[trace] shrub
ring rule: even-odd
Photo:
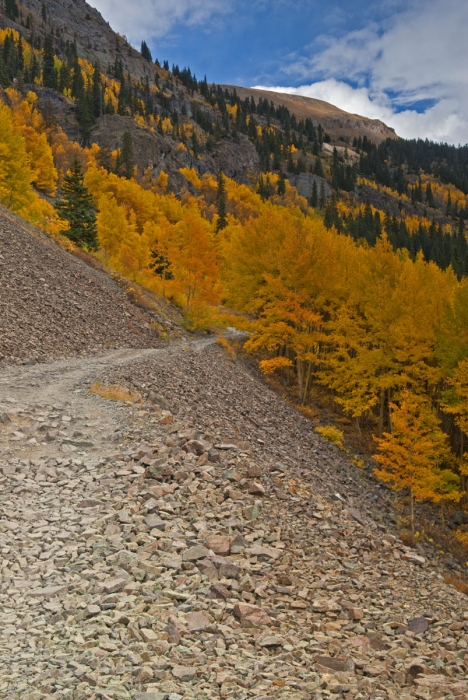
[[[336,444],[340,449],[344,448],[343,442],[344,436],[343,432],[333,426],[322,426],[316,428],[315,431],[325,439],[330,442]]]

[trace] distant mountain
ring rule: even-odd
[[[227,89],[236,91],[242,99],[253,97],[257,102],[260,98],[270,100],[276,107],[284,105],[298,118],[303,119],[309,118],[316,122],[321,123],[324,128],[333,138],[339,140],[341,136],[348,140],[365,135],[369,139],[378,143],[388,138],[398,138],[393,128],[389,127],[380,120],[368,118],[347,112],[329,103],[318,99],[267,90],[228,85],[222,85]]]

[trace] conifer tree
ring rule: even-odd
[[[314,179],[313,183],[311,196],[309,202],[311,207],[313,208],[317,208],[318,203],[318,199],[317,184],[316,180]]]
[[[99,61],[94,64],[93,78],[92,76],[92,109],[94,117],[98,118],[102,116],[103,110],[102,87],[101,75]]]
[[[435,204],[431,185],[429,182],[426,187],[426,193],[425,191],[426,201],[427,205],[431,208],[435,206]]]
[[[279,177],[277,185],[277,194],[280,196],[284,196],[286,192],[286,182],[284,174],[281,170],[279,176]]]
[[[452,207],[451,196],[451,194],[449,190],[446,207],[446,215],[447,217],[450,216]]]
[[[54,54],[53,41],[51,36],[47,35],[44,41],[43,58],[43,86],[50,88],[55,89],[57,85],[57,76],[55,68],[55,58]]]
[[[320,185],[320,191],[319,200],[318,204],[320,209],[324,209],[326,202],[325,186],[323,180]]]
[[[19,17],[19,9],[16,0],[5,0],[5,13],[8,18],[14,21]]]
[[[132,178],[135,166],[134,159],[133,140],[129,131],[125,131],[123,135],[122,148],[117,162],[118,170],[122,170],[124,176],[128,179]]]
[[[324,177],[322,162],[320,156],[317,156],[315,160],[315,174],[320,177]]]
[[[226,204],[226,195],[224,177],[221,171],[218,176],[217,201],[217,211],[218,217],[216,225],[216,231],[217,233],[227,227]]]
[[[142,41],[141,46],[141,54],[144,59],[148,61],[152,62],[152,55],[150,50],[146,42],[147,41]]]
[[[60,218],[68,222],[69,228],[61,232],[78,246],[92,250],[96,250],[98,246],[96,220],[93,199],[85,185],[81,165],[76,157],[65,177],[61,189],[62,199],[56,202],[55,207],[59,214]]]

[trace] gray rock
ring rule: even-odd
[[[209,550],[205,547],[201,545],[197,545],[187,549],[183,551],[182,556],[182,561],[195,561],[206,558],[209,554]]]

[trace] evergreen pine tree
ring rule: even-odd
[[[451,198],[451,194],[449,190],[446,207],[446,215],[447,217],[450,216],[451,212],[452,205]]]
[[[280,196],[284,196],[286,192],[286,180],[283,172],[281,170],[280,172],[279,177],[277,185],[277,194]]]
[[[326,202],[325,186],[323,180],[320,185],[319,204],[318,202],[319,206],[320,209],[324,209]]]
[[[47,20],[47,12],[46,7],[44,2],[42,2],[41,11],[42,18],[45,23]]]
[[[465,236],[465,222],[462,214],[460,214],[459,222],[458,233],[459,237],[463,239]]]
[[[430,183],[428,183],[426,187],[426,194],[425,192],[426,197],[426,201],[427,205],[431,208],[435,206],[434,197],[433,198],[432,188]]]
[[[128,179],[132,178],[134,171],[135,164],[134,159],[133,140],[131,135],[129,131],[125,131],[123,135],[122,148],[120,156],[120,165],[123,172],[124,176]]]
[[[81,165],[76,158],[64,178],[61,190],[62,199],[56,202],[55,206],[61,218],[69,223],[69,229],[62,232],[66,237],[79,246],[95,251],[98,247],[96,219],[92,197],[85,185]]]
[[[320,156],[317,156],[315,160],[315,175],[322,177],[324,176],[322,162]]]
[[[14,21],[19,17],[19,9],[16,0],[5,0],[5,13],[8,18]]]
[[[147,44],[146,45],[146,41],[142,41],[141,46],[141,54],[144,59],[148,61],[152,62],[152,55],[150,50]]]
[[[311,207],[313,208],[317,208],[318,202],[318,200],[317,181],[314,179],[312,188],[312,192],[309,201]]]
[[[94,117],[98,118],[102,116],[103,110],[102,87],[101,75],[99,63],[97,61],[94,65],[93,79],[92,86],[92,109]]]
[[[43,60],[43,85],[49,88],[56,89],[57,83],[57,77],[55,67],[55,58],[54,54],[53,41],[51,36],[47,35],[44,41]]]
[[[226,203],[226,194],[224,177],[221,171],[218,176],[217,201],[217,211],[218,217],[216,225],[216,233],[217,233],[227,227],[228,222],[227,220]]]

